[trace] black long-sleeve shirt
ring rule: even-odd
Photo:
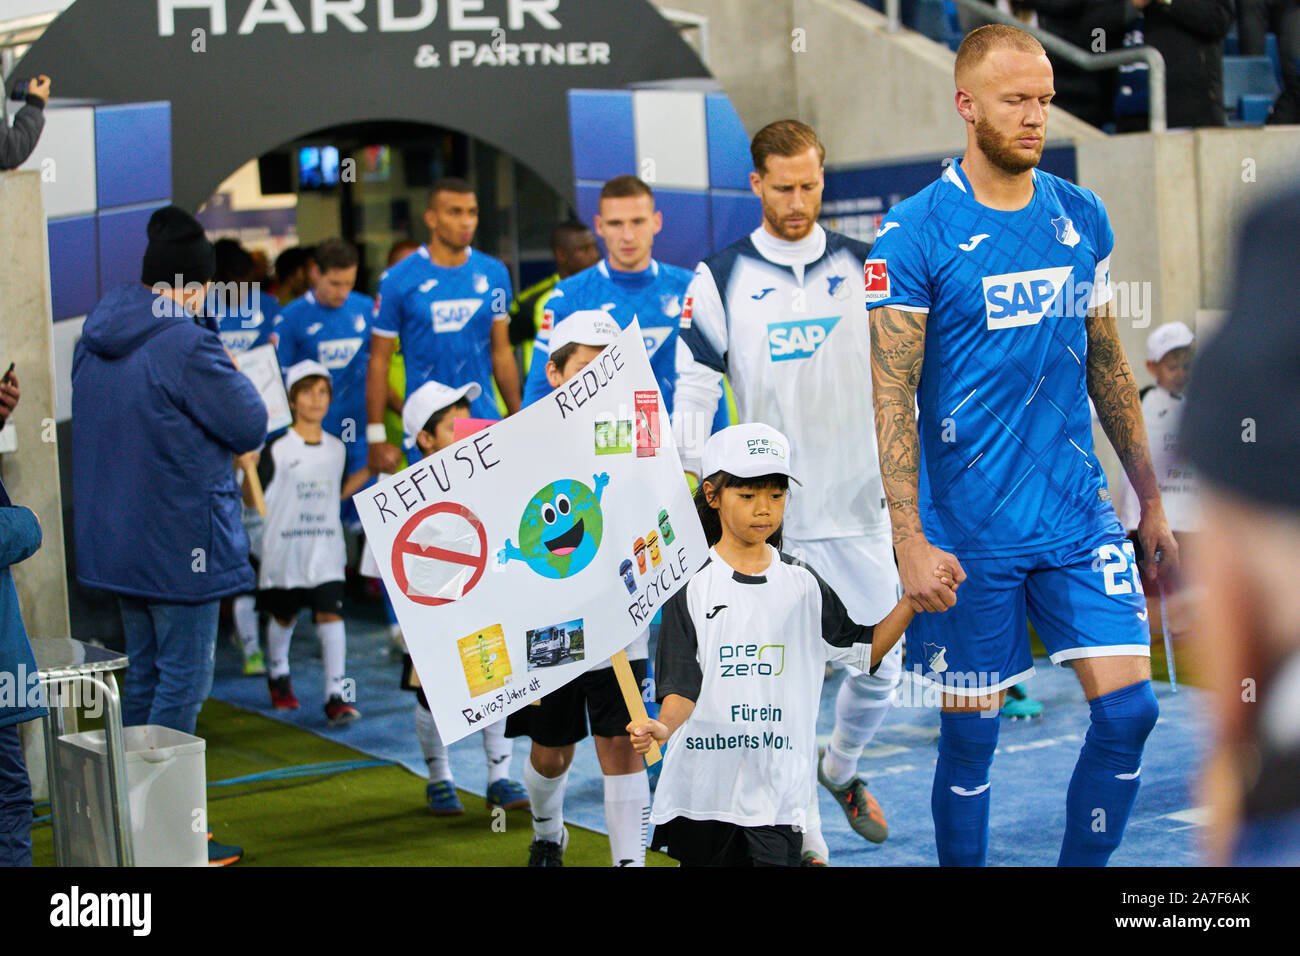
[[[12,128],[5,129],[0,144],[0,171],[13,169],[21,165],[28,157],[34,149],[43,129],[45,119],[43,110],[44,102],[41,98],[29,94],[26,98],[26,105],[20,109],[13,119]]]

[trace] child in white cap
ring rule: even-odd
[[[409,452],[412,462],[442,450],[454,443],[455,419],[470,417],[470,405],[481,393],[481,386],[474,381],[454,389],[433,380],[418,388],[405,402],[402,415],[407,441],[414,450]],[[465,811],[456,791],[446,746],[440,736],[423,690],[415,679],[410,654],[405,654],[403,665],[403,687],[418,693],[414,713],[416,732],[428,770],[426,800],[431,813],[438,816],[459,815]],[[505,721],[498,721],[481,731],[487,764],[488,782],[486,794],[488,806],[523,810],[529,806],[528,796],[522,785],[510,778],[512,744],[505,736]]]
[[[528,736],[533,741],[523,777],[532,803],[534,839],[530,847],[528,866],[548,867],[561,866],[567,839],[563,810],[567,778],[577,743],[591,734],[603,777],[605,817],[610,840],[611,860],[614,866],[643,866],[650,804],[649,781],[643,759],[635,752],[626,733],[628,710],[609,661],[605,661],[543,698],[536,706],[523,707],[506,717],[507,737]],[[561,319],[551,332],[545,376],[551,388],[557,388],[577,375],[618,337],[620,329],[616,320],[603,310],[578,310]],[[635,680],[643,686],[647,676],[648,630],[625,649]]]
[[[264,448],[257,469],[263,486],[267,511],[264,522],[257,608],[271,615],[267,630],[268,684],[274,710],[295,710],[300,706],[290,682],[289,648],[298,613],[305,607],[311,607],[322,649],[325,677],[325,715],[330,726],[344,726],[361,716],[353,703],[354,693],[345,692],[346,633],[342,615],[346,554],[338,505],[364,486],[371,476],[368,468],[346,475],[347,450],[340,439],[323,431],[322,424],[332,399],[331,375],[321,363],[308,360],[292,365],[285,374],[293,425]]]
[[[669,745],[654,800],[652,848],[662,849],[685,865],[746,866],[799,866],[801,859],[801,832],[812,793],[816,722],[826,660],[840,660],[870,673],[901,637],[914,615],[905,597],[875,626],[854,623],[834,590],[809,566],[779,551],[791,471],[788,439],[770,426],[751,422],[714,433],[702,451],[702,479],[694,500],[711,549],[703,567],[665,604],[655,667],[660,719],[626,727],[637,753],[647,752],[651,739]],[[935,572],[950,588],[958,586],[949,570],[943,566]]]
[[[1183,459],[1178,448],[1178,436],[1194,349],[1194,334],[1183,322],[1169,322],[1159,326],[1148,336],[1146,366],[1155,382],[1141,391],[1142,409],[1152,463],[1169,525],[1182,550],[1188,547],[1190,536],[1197,530],[1199,486],[1194,471]],[[1140,570],[1145,566],[1141,543],[1136,531],[1141,513],[1140,503],[1130,481],[1123,477],[1117,511],[1133,545]],[[1149,620],[1155,634],[1161,631],[1158,585],[1145,571],[1141,571],[1142,584],[1148,598]]]

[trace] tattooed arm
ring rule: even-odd
[[[1115,317],[1109,304],[1089,311],[1087,321],[1087,354],[1086,373],[1087,391],[1095,406],[1099,420],[1139,498],[1142,512],[1138,532],[1150,572],[1155,574],[1154,553],[1159,548],[1163,553],[1163,566],[1175,571],[1178,563],[1178,546],[1169,528],[1151,461],[1138,389],[1119,339]]]
[[[956,584],[966,577],[956,557],[928,544],[921,525],[918,500],[920,449],[914,402],[924,355],[926,313],[903,311],[885,306],[870,310],[872,388],[882,481],[890,510],[901,581],[914,611],[943,611],[955,604],[955,589],[935,577],[935,568],[944,563],[952,570]]]

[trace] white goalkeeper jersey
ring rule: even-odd
[[[658,699],[674,694],[695,702],[693,713],[670,738],[650,818],[657,825],[677,817],[727,822],[742,826],[803,825],[813,785],[818,708],[827,660],[836,660],[869,671],[874,627],[853,622],[835,592],[810,567],[768,546],[772,561],[760,576],[735,571],[712,550],[704,566],[664,606],[655,667]]]
[[[677,394],[672,424],[686,469],[696,471],[721,392],[720,373],[729,375],[740,423],[764,422],[790,438],[792,459],[799,462],[802,487],[792,488],[784,522],[787,538],[805,540],[889,533],[890,521],[879,471],[870,368],[870,339],[864,280],[867,245],[817,226],[806,239],[793,243],[777,239],[761,228],[697,265],[681,318]]]
[[[1194,468],[1179,455],[1178,438],[1184,400],[1157,386],[1152,386],[1142,398],[1142,409],[1152,464],[1165,511],[1171,530],[1179,532],[1195,532],[1199,526],[1199,488]],[[1119,483],[1121,491],[1117,511],[1126,530],[1136,529],[1140,519],[1140,501],[1126,475],[1122,475]]]

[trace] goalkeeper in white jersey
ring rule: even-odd
[[[721,393],[721,374],[730,375],[740,423],[765,421],[786,434],[808,477],[791,499],[786,515],[785,550],[817,566],[856,620],[880,621],[901,595],[892,546],[891,525],[881,481],[871,409],[870,345],[863,275],[868,246],[818,226],[825,151],[812,128],[796,120],[769,124],[753,138],[751,186],[762,202],[763,224],[749,235],[697,265],[681,319],[677,395],[673,423],[686,469],[698,476],[701,451]],[[901,674],[901,647],[895,647],[873,675],[852,668],[839,689],[833,738],[818,765],[818,779],[834,796],[856,832],[872,842],[884,842],[888,833],[883,813],[855,771],[862,752],[887,714]],[[809,862],[824,862],[827,856],[814,789],[802,848]]]

